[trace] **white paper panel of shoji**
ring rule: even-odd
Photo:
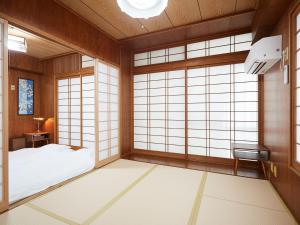
[[[69,145],[69,112],[69,81],[68,79],[64,79],[62,80],[58,80],[57,82],[58,88],[57,86],[58,94],[58,143],[60,144],[64,144]]]
[[[91,148],[94,149],[95,147],[95,116],[94,118],[95,112],[95,86],[94,79],[95,79],[94,75],[90,76],[83,76],[82,79],[82,143],[83,147]]]

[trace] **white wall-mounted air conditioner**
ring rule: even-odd
[[[267,72],[273,65],[281,59],[282,54],[282,35],[276,35],[278,36],[274,36],[263,38],[251,46],[251,48],[249,54],[245,62],[245,72],[248,74],[263,74]]]

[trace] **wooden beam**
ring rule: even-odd
[[[196,58],[173,62],[143,66],[138,67],[134,67],[132,70],[133,74],[139,74],[157,72],[167,71],[180,69],[188,67],[190,68],[193,67],[201,67],[214,65],[219,65],[235,63],[241,63],[245,61],[249,51],[243,51],[241,52],[231,53],[212,56]]]

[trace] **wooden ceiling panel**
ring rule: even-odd
[[[156,17],[154,17],[147,19],[139,19],[139,22],[143,25],[147,31],[151,32],[164,29],[173,27],[173,26],[170,20],[164,11],[160,16]]]
[[[60,0],[60,1],[64,6],[68,7],[78,14],[82,17],[89,21],[104,31],[112,36],[117,39],[119,39],[127,37],[123,32],[119,30],[110,23],[108,21],[87,5],[82,2],[83,1],[78,0],[74,1],[75,0]]]
[[[260,0],[237,0],[236,7],[236,11],[238,12],[250,10],[257,9],[259,1]]]
[[[205,20],[214,18],[219,17],[226,15],[235,13],[236,4],[236,0],[198,0],[200,8],[200,11],[203,19]]]
[[[117,0],[54,0],[59,3],[63,4],[72,11],[89,21],[110,35],[117,39],[124,39],[159,31],[197,23],[207,20],[214,19],[225,16],[229,16],[257,9],[259,0],[169,0],[168,5],[164,12],[159,16],[147,19],[135,19],[122,12],[117,4]]]
[[[246,32],[251,32],[251,25],[254,17],[255,11],[250,11],[234,15],[206,21],[199,23],[192,24],[185,26],[176,27],[173,29],[164,30],[159,32],[155,32],[143,35],[122,40],[121,44],[134,50],[144,49],[167,45],[181,42],[187,40],[202,38],[207,39],[207,37],[220,33],[229,33],[233,31]]]
[[[174,26],[178,26],[195,22],[202,20],[198,2],[197,0],[181,1],[183,0],[171,0],[169,1],[168,2],[168,6],[165,10],[171,21]]]
[[[9,25],[8,34],[17,36],[25,38],[27,43],[27,50],[26,54],[27,54],[36,58],[42,59],[49,58],[56,56],[73,52],[73,50],[68,48],[64,46],[50,41],[32,34],[28,32],[12,26],[10,26]]]
[[[145,29],[144,30],[138,20],[130,17],[121,11],[117,4],[117,1],[113,0],[80,0],[84,3],[90,8],[94,11],[96,12],[108,21],[115,27],[119,30],[121,31],[128,36],[133,36],[142,34],[147,32]],[[77,1],[73,1],[71,2],[75,2]]]

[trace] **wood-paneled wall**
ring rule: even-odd
[[[82,19],[74,13],[73,13],[62,6],[55,1],[51,0],[0,0],[0,17],[1,17],[7,20],[11,23],[16,24],[26,29],[53,40],[84,53],[118,65],[119,63],[119,43],[111,37],[99,29]]]
[[[9,138],[24,136],[22,135],[27,132],[31,132],[37,129],[37,124],[33,120],[33,116],[40,116],[40,102],[41,82],[40,78],[41,76],[41,71],[39,65],[39,60],[33,57],[27,56],[24,54],[12,52],[9,52]],[[18,78],[25,78],[34,80],[34,115],[30,116],[22,116],[18,115]],[[15,85],[15,90],[11,90],[11,85]]]
[[[271,181],[300,224],[300,177],[289,168],[289,156],[291,149],[291,125],[290,121],[291,117],[291,99],[290,97],[291,85],[285,85],[283,82],[283,73],[278,62],[268,73],[264,75],[264,143],[271,151],[271,160],[277,167],[277,177],[271,176]],[[283,36],[283,49],[289,45],[289,9],[280,20],[276,28],[273,32],[273,35],[282,34]]]
[[[133,103],[132,99],[132,95],[131,93],[132,89],[131,87],[132,83],[131,78],[132,80],[131,71],[131,62],[132,64],[131,55],[131,51],[123,46],[121,49],[120,61],[121,81],[120,89],[121,99],[121,151],[121,155],[125,155],[131,152],[132,129],[132,121],[131,108]]]

